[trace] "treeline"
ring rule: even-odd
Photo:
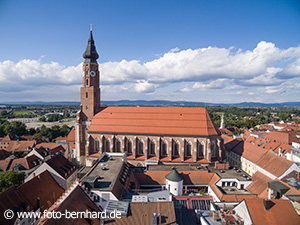
[[[48,128],[44,125],[40,128],[35,129],[31,127],[28,131],[25,124],[19,121],[14,121],[10,122],[2,120],[0,120],[0,137],[3,137],[9,134],[15,134],[19,136],[26,135],[32,135],[36,138],[38,137],[48,141],[54,142],[56,138],[61,136],[63,137],[67,136],[70,131],[73,128],[66,125],[61,126],[57,126],[57,125],[50,128]]]
[[[4,119],[9,118],[7,119],[14,118],[32,118],[37,116],[35,115],[30,112],[17,113],[12,110],[6,111],[8,110],[4,110],[0,112],[0,118]]]
[[[260,124],[266,124],[274,121],[287,120],[294,121],[298,123],[300,122],[299,119],[295,119],[290,115],[300,116],[300,110],[292,108],[252,108],[230,107],[219,107],[207,107],[207,111],[208,111],[212,119],[219,128],[221,120],[222,113],[224,113],[225,126],[230,127],[234,126],[240,128],[252,128]]]
[[[41,125],[43,126],[39,129],[36,129],[36,131],[34,135],[32,136],[35,138],[39,138],[37,137],[44,139],[48,139],[45,141],[54,142],[57,137],[63,137],[67,136],[72,128],[66,125],[61,126],[61,127],[56,125],[51,127],[52,128],[48,128],[44,125]]]

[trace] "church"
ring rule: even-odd
[[[96,159],[104,152],[126,153],[128,161],[135,165],[144,165],[147,163],[210,163],[216,161],[223,161],[225,153],[224,143],[219,130],[211,119],[205,108],[195,107],[112,107],[102,107],[100,101],[100,75],[99,66],[97,60],[99,56],[96,49],[91,29],[87,46],[83,56],[85,60],[83,64],[83,80],[81,90],[81,105],[76,117],[75,128],[75,157],[78,165],[86,165],[87,160]]]

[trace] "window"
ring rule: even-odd
[[[104,152],[110,152],[110,141],[107,139],[105,139],[104,148]]]
[[[197,157],[199,158],[203,158],[204,157],[203,150],[203,144],[198,141],[197,144]]]
[[[178,157],[179,155],[179,143],[177,140],[175,143],[174,141],[173,152],[173,156],[174,156]]]
[[[121,143],[120,139],[116,139],[115,142],[115,152],[121,152]]]
[[[192,156],[191,151],[192,144],[190,142],[186,142],[185,155],[187,157],[191,157]]]
[[[86,81],[86,86],[88,86],[88,82],[89,83],[87,78]]]
[[[86,92],[86,98],[88,98],[88,92]]]
[[[167,143],[168,142],[164,141],[162,142],[161,155],[162,156],[167,156],[168,155],[167,152]]]
[[[96,138],[94,144],[94,148],[95,152],[99,152],[100,143],[98,138]]]
[[[87,104],[86,107],[87,112],[89,108]]]
[[[212,157],[217,157],[216,150],[216,145],[215,141],[211,141],[211,149]]]
[[[138,155],[144,155],[144,144],[142,140],[139,140],[138,143]]]
[[[127,141],[127,152],[128,156],[130,154],[132,154],[132,142],[129,138]]]
[[[149,151],[149,155],[150,155],[154,156],[155,154],[155,141],[153,140],[150,141]]]

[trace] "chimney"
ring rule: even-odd
[[[282,147],[279,147],[279,156],[281,156]]]
[[[157,214],[155,213],[153,213],[152,224],[153,225],[158,225],[157,220]]]
[[[263,202],[264,206],[267,212],[268,210],[269,212],[270,206],[270,200],[266,199],[264,199]]]

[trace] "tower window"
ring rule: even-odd
[[[88,110],[89,106],[88,108],[88,104],[86,107],[86,110]]]
[[[88,92],[86,92],[86,98],[88,98]]]
[[[88,86],[88,79],[86,79],[86,86]]]

